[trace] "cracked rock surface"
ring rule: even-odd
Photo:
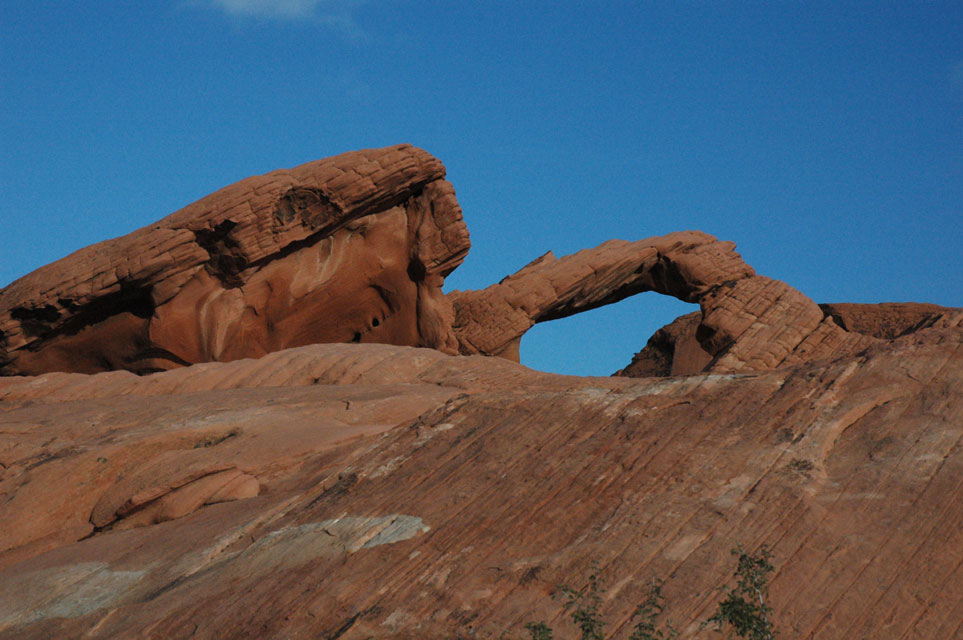
[[[777,569],[770,594],[778,629],[789,638],[954,638],[963,631],[963,529],[963,314],[893,340],[875,342],[857,355],[754,372],[639,378],[581,378],[536,372],[502,358],[450,356],[435,350],[372,344],[326,344],[284,350],[255,360],[202,364],[143,377],[126,372],[0,377],[0,638],[95,637],[339,637],[344,638],[521,637],[528,620],[547,620],[564,636],[576,634],[553,592],[558,584],[582,581],[597,561],[608,589],[602,613],[613,631],[625,625],[652,577],[663,578],[671,618],[684,637],[697,638],[732,570],[731,547],[771,545]]]

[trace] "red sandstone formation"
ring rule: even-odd
[[[709,616],[732,569],[731,547],[771,545],[777,568],[770,598],[780,635],[795,638],[954,638],[963,633],[963,530],[963,312],[896,340],[876,342],[860,355],[740,375],[703,374],[671,378],[578,378],[539,373],[500,358],[450,357],[437,351],[384,345],[313,345],[231,363],[201,364],[141,378],[125,371],[90,375],[56,373],[0,380],[0,638],[117,638],[330,637],[343,638],[523,637],[525,622],[545,619],[565,638],[575,634],[554,592],[559,582],[579,583],[597,560],[608,588],[602,612],[611,632],[622,630],[652,577],[664,578],[669,614],[685,638],[704,637],[699,624]]]
[[[914,303],[889,303],[871,304],[833,303],[819,305],[825,314],[831,317],[836,324],[849,331],[884,339],[893,339],[932,325],[943,316],[954,314],[957,310],[932,304]]]
[[[693,312],[680,317],[656,331],[641,351],[636,353],[629,365],[612,375],[630,377],[640,377],[690,375],[702,372],[712,362],[712,356],[702,348],[696,337],[696,333],[702,318],[701,312]]]
[[[453,353],[457,343],[450,330],[452,310],[441,290],[444,278],[464,259],[469,247],[468,234],[442,163],[427,153],[406,144],[393,147],[351,153],[239,181],[137,232],[88,247],[28,275],[0,291],[0,374],[33,374],[48,371],[95,372],[120,368],[145,373],[193,363],[255,357],[284,348],[320,342],[379,342],[433,347]]]
[[[644,349],[636,354],[629,365],[614,375],[634,377],[681,375],[689,375],[712,369],[713,357],[698,340],[698,333],[702,320],[702,312],[696,312],[682,316],[659,330],[650,338]],[[819,304],[823,314],[846,331],[888,341],[932,325],[944,316],[950,316],[959,310],[930,304],[908,303],[884,303],[880,304]],[[833,356],[832,351],[819,353],[823,358]],[[855,340],[856,345],[867,341]]]
[[[681,232],[635,242],[613,241],[557,260],[549,253],[486,290],[450,293],[455,309],[455,329],[461,352],[500,356],[517,361],[520,338],[532,325],[614,302],[641,291],[654,291],[701,304],[701,319],[695,333],[700,349],[689,343],[684,367],[669,368],[669,373],[724,372],[767,369],[856,353],[875,342],[874,338],[843,329],[806,296],[786,284],[754,273],[734,250],[734,244],[697,232]],[[709,357],[708,361],[697,353],[701,348]]]
[[[35,374],[49,371],[94,372],[118,369],[147,373],[195,363],[261,356],[288,347],[327,342],[373,342],[432,347],[448,353],[495,355],[517,361],[520,338],[533,325],[618,301],[642,291],[654,291],[701,304],[702,315],[693,337],[684,339],[685,353],[660,369],[661,373],[721,372],[771,368],[857,352],[880,338],[892,338],[905,328],[906,308],[857,312],[840,304],[824,310],[789,285],[755,274],[728,243],[699,232],[681,232],[634,242],[614,241],[558,259],[549,253],[485,290],[442,294],[443,279],[462,261],[470,245],[459,208],[441,162],[417,148],[402,146],[347,154],[238,182],[138,232],[87,248],[39,270],[0,290],[0,374]],[[622,375],[651,373],[649,367],[629,365]],[[880,331],[859,331],[866,323],[879,325]]]
[[[0,290],[0,372],[26,374],[0,378],[0,638],[512,638],[524,637],[524,623],[544,619],[566,637],[576,633],[555,593],[560,582],[579,585],[597,561],[607,588],[601,614],[619,638],[652,578],[664,578],[668,614],[685,639],[705,636],[701,623],[711,614],[732,571],[731,547],[772,547],[776,569],[770,599],[781,638],[963,638],[963,310],[923,305],[817,305],[791,286],[754,273],[727,242],[693,231],[630,243],[615,241],[556,260],[550,253],[484,291],[441,293],[442,281],[469,249],[467,234],[441,164],[423,151],[402,146],[342,156],[242,181],[140,231],[75,253]],[[531,325],[600,306],[649,289],[700,304],[701,310],[661,328],[618,378],[579,378],[536,372],[510,361]],[[313,343],[355,341],[411,345]]]
[[[754,271],[734,252],[734,243],[717,241],[714,237],[698,232],[680,232],[633,242],[611,240],[597,247],[557,259],[549,252],[500,282],[480,291],[456,291],[449,295],[456,310],[455,329],[461,353],[495,355],[518,361],[518,347],[522,335],[536,323],[564,317],[612,303],[643,291],[655,291],[691,302],[698,301],[715,284],[751,276]]]

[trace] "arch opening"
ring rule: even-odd
[[[559,319],[538,323],[521,336],[520,359],[522,364],[536,370],[577,376],[609,376],[628,365],[635,354],[641,350],[656,331],[683,315],[699,310],[699,304],[687,303],[667,295],[645,292],[605,306]]]

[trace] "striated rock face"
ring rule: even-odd
[[[657,367],[662,373],[727,372],[768,369],[856,353],[876,342],[876,338],[847,330],[829,318],[817,304],[787,284],[756,274],[733,249],[735,245],[699,232],[681,232],[635,242],[613,241],[557,260],[549,253],[485,290],[450,293],[455,310],[455,329],[461,353],[495,355],[517,361],[521,336],[535,324],[608,304],[642,291],[654,291],[699,304],[703,311],[694,335],[699,347],[687,339],[678,366],[663,364]],[[650,369],[640,366],[639,371],[648,376]]]
[[[816,325],[811,301],[795,295],[795,304],[788,309],[806,311],[819,332],[832,336],[833,340],[808,352],[800,349],[789,362],[843,355],[873,342],[857,335],[884,340],[890,340],[931,326],[942,318],[951,316],[960,310],[931,304],[909,303],[856,304],[818,304],[824,315],[823,320]],[[712,343],[706,344],[701,343],[709,334],[700,311],[682,316],[659,330],[650,338],[645,348],[634,356],[630,364],[613,375],[632,377],[687,375],[716,369],[719,365],[707,349],[712,347]],[[843,333],[827,325],[827,318],[844,330]],[[719,323],[727,327],[732,322],[725,318]],[[775,283],[776,287],[788,289],[784,283]],[[738,341],[730,336],[730,345]],[[757,367],[765,368],[764,363]],[[833,347],[841,342],[842,346]]]
[[[34,272],[0,290],[0,374],[33,374],[48,371],[92,372],[123,369],[144,373],[200,362],[256,357],[289,347],[321,342],[378,342],[432,347],[453,353],[458,345],[450,329],[453,313],[441,290],[444,278],[464,259],[469,247],[468,234],[442,163],[427,153],[408,144],[383,149],[354,152],[247,179],[220,190],[150,226],[125,236],[88,247]]]
[[[871,304],[834,303],[819,305],[824,313],[832,318],[835,323],[846,330],[883,339],[891,339],[908,334],[932,325],[942,317],[952,315],[959,310],[931,304],[919,303],[891,303]]]
[[[895,341],[875,341],[859,355],[750,373],[662,378],[579,378],[539,373],[500,358],[452,357],[433,350],[380,345],[328,344],[285,350],[254,360],[204,364],[143,377],[126,372],[0,377],[0,638],[189,638],[260,637],[384,638],[523,637],[525,622],[545,619],[565,638],[576,634],[554,592],[560,582],[581,586],[596,560],[607,589],[601,613],[611,633],[628,634],[628,619],[653,577],[664,578],[669,615],[685,639],[705,636],[699,625],[710,615],[733,568],[730,548],[772,546],[776,568],[770,599],[780,636],[796,638],[956,638],[963,632],[963,529],[963,314],[958,311]]]
[[[819,305],[788,285],[755,273],[727,243],[696,231],[633,242],[613,241],[557,260],[549,253],[490,288],[441,295],[443,280],[463,259],[470,243],[442,164],[423,151],[405,145],[353,153],[241,181],[133,234],[84,249],[0,290],[0,374],[0,394],[0,638],[519,638],[526,622],[544,620],[566,638],[577,633],[556,594],[560,583],[581,587],[595,562],[607,588],[601,611],[609,632],[623,638],[652,578],[664,579],[668,615],[684,639],[700,637],[733,569],[730,548],[771,546],[776,567],[770,601],[781,638],[963,638],[963,310],[924,305]],[[616,378],[580,378],[536,372],[517,364],[519,340],[532,325],[609,304],[642,291],[657,291],[701,306],[659,331]]]

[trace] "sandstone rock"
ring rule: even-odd
[[[751,276],[755,273],[734,250],[734,243],[718,241],[710,235],[699,232],[679,232],[633,242],[613,240],[559,259],[549,252],[500,282],[480,291],[457,291],[450,294],[456,315],[454,327],[461,353],[495,355],[518,361],[518,349],[522,335],[536,323],[564,317],[619,301],[631,295],[647,291],[655,291],[690,302],[698,302],[714,285]]]
[[[645,347],[635,355],[629,365],[612,375],[634,377],[669,376],[676,375],[690,375],[702,372],[712,362],[712,356],[703,349],[696,338],[696,333],[702,318],[701,312],[693,312],[679,317],[671,323],[659,329],[648,341]]]
[[[349,153],[240,181],[132,234],[90,246],[24,277],[0,291],[0,374],[33,374],[51,371],[93,372],[122,369],[145,373],[200,362],[256,357],[288,347],[321,342],[376,342],[428,346],[454,353],[457,344],[450,329],[453,312],[441,289],[444,279],[463,259],[470,245],[466,228],[442,163],[425,152],[406,144],[393,147]]]
[[[931,326],[941,318],[951,316],[959,310],[930,304],[906,303],[883,303],[879,304],[818,304],[825,317],[818,325],[818,329],[849,343],[837,352],[848,353],[870,342],[856,336],[843,334],[828,325],[826,317],[847,332],[885,340],[890,340]],[[688,375],[712,369],[713,357],[696,338],[702,322],[702,312],[697,312],[682,316],[659,330],[650,338],[645,348],[634,356],[630,364],[613,375],[633,377]],[[802,361],[818,357],[825,358],[834,355],[828,344],[822,344],[815,354],[797,353],[796,361]],[[802,302],[805,308],[812,309],[808,303]],[[729,335],[729,343],[736,341]],[[720,324],[728,324],[724,319]]]
[[[823,312],[842,328],[849,331],[884,339],[893,339],[932,325],[939,317],[953,315],[958,310],[932,304],[912,303],[888,303],[872,304],[833,303],[819,305]]]
[[[733,568],[729,548],[771,545],[777,570],[770,594],[777,626],[785,637],[957,638],[963,618],[963,584],[960,482],[963,472],[963,314],[957,309],[925,328],[891,341],[875,340],[861,354],[751,373],[660,378],[581,378],[540,373],[500,358],[452,357],[433,350],[380,345],[329,344],[290,349],[253,360],[198,365],[140,378],[124,371],[89,375],[57,373],[0,379],[0,635],[22,639],[58,637],[335,637],[344,638],[523,637],[525,621],[546,620],[564,637],[575,634],[553,591],[560,582],[580,584],[596,560],[608,589],[602,611],[611,632],[623,631],[650,578],[664,578],[669,613],[684,637],[697,637]],[[259,489],[238,492],[227,502],[201,481],[228,482],[244,473]]]
[[[668,612],[684,638],[698,637],[732,571],[730,548],[771,546],[777,570],[769,599],[782,636],[806,638],[954,638],[963,635],[963,500],[963,310],[923,305],[819,305],[788,285],[754,273],[728,243],[695,231],[634,242],[613,241],[557,260],[549,253],[491,288],[441,295],[441,283],[469,249],[467,233],[441,164],[423,151],[402,146],[355,153],[242,181],[131,235],[89,247],[0,290],[0,373],[0,380],[0,638],[341,638],[522,637],[525,622],[545,619],[565,637],[575,631],[554,592],[561,582],[579,586],[596,562],[608,587],[600,614],[623,636],[651,578],[664,578]],[[652,290],[701,305],[660,330],[620,377],[583,378],[535,372],[516,363],[519,340],[531,326]]]
[[[846,330],[828,318],[811,299],[784,283],[756,274],[733,249],[735,245],[698,232],[681,232],[634,242],[614,241],[556,260],[550,252],[497,284],[482,290],[450,293],[455,310],[455,331],[461,353],[501,356],[518,362],[520,338],[535,324],[616,302],[639,292],[654,291],[701,304],[701,318],[695,334],[699,347],[685,340],[685,365],[680,364],[675,373],[692,373],[698,370],[721,372],[761,370],[853,354],[875,342],[875,338]]]

